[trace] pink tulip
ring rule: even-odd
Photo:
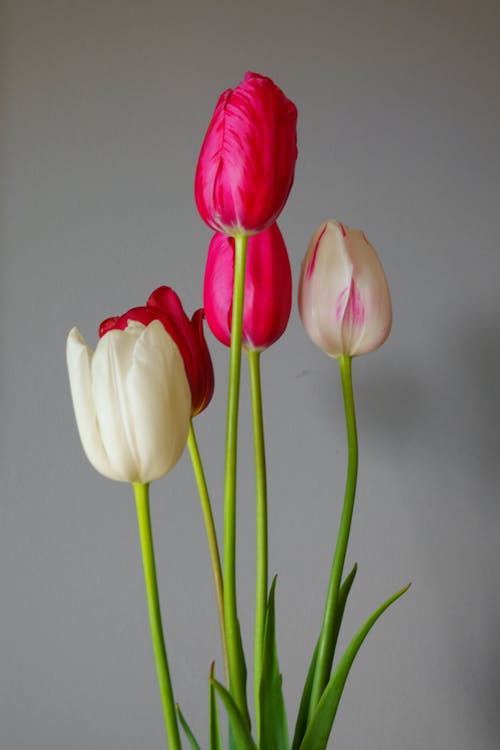
[[[320,226],[312,238],[303,262],[299,288],[299,310],[302,321],[310,338],[326,353],[334,358],[343,355],[354,356],[367,353],[379,347],[389,335],[392,321],[392,311],[390,295],[384,271],[376,252],[362,231],[352,229],[338,222],[328,221]]]
[[[178,295],[169,287],[161,286],[150,295],[146,306],[133,308],[123,315],[106,319],[100,326],[99,333],[101,337],[110,330],[115,329],[125,330],[129,320],[137,321],[147,326],[152,320],[159,320],[175,342],[181,354],[191,390],[192,402],[191,415],[195,416],[205,409],[212,397],[214,389],[214,373],[210,354],[204,337],[203,326],[204,313],[202,309],[197,310],[190,321],[185,313]]]
[[[292,281],[290,264],[285,244],[278,226],[276,223],[261,233],[249,237],[247,250],[242,337],[243,346],[250,350],[262,350],[268,347],[282,335],[288,322],[292,300]],[[230,347],[234,269],[234,239],[217,232],[213,237],[209,247],[204,282],[204,306],[207,322],[214,336],[223,344]]]
[[[296,132],[297,111],[295,106],[269,78],[248,71],[244,80],[233,90],[229,89],[221,94],[202,145],[195,176],[195,199],[201,217],[211,228],[232,236],[254,234],[262,231],[271,225],[282,211],[292,186],[297,155]]]

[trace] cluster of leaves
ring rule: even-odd
[[[263,667],[259,691],[260,715],[257,743],[253,738],[248,714],[243,715],[229,692],[214,676],[214,665],[212,664],[209,682],[209,750],[223,750],[222,740],[216,702],[216,692],[225,706],[229,719],[229,740],[230,750],[325,750],[348,675],[353,662],[365,638],[375,623],[387,608],[407,591],[409,585],[384,602],[367,620],[349,644],[334,669],[317,705],[311,703],[313,682],[318,658],[319,638],[314,651],[303,690],[292,742],[290,745],[287,719],[277,652],[275,618],[275,577],[270,590],[267,607],[263,648]],[[332,662],[347,599],[357,571],[355,564],[352,570],[343,582],[340,592],[330,655]],[[201,749],[179,708],[177,707],[181,723],[193,750]]]

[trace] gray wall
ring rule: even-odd
[[[100,319],[142,302],[157,284],[173,284],[189,311],[200,305],[204,260],[210,233],[196,214],[191,185],[199,147],[218,94],[252,69],[272,76],[299,107],[299,155],[294,189],[280,222],[290,251],[296,285],[302,257],[313,229],[328,216],[364,229],[382,257],[393,295],[395,328],[383,349],[354,363],[361,447],[359,493],[348,560],[361,565],[346,622],[345,640],[382,599],[410,580],[415,584],[369,637],[352,672],[337,721],[335,747],[344,750],[492,750],[499,747],[499,381],[499,138],[500,10],[497,2],[400,0],[205,2],[6,0],[1,3],[0,158],[0,465],[0,748],[7,750],[91,750],[165,746],[151,650],[131,488],[100,477],[84,459],[72,414],[64,358],[65,336],[75,322],[93,345]],[[336,367],[306,337],[295,310],[285,337],[262,358],[270,471],[271,571],[277,571],[280,652],[290,719],[294,718],[301,685],[319,624],[343,487],[345,456],[341,397]],[[206,678],[212,657],[222,669],[204,530],[187,454],[171,474],[152,488],[152,500],[162,600],[176,696],[199,736],[206,733]],[[247,398],[242,405],[239,522],[239,589],[245,641],[251,654],[253,535],[253,483]],[[196,422],[220,528],[227,353],[210,337],[218,383],[213,405]]]

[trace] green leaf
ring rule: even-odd
[[[247,704],[246,693],[247,671],[245,658],[241,635],[241,631],[239,619],[236,620],[237,626],[235,634],[236,636],[236,646],[238,653],[238,659],[240,663],[240,668],[243,679],[243,683],[245,699],[245,712],[244,717],[248,729],[251,730],[251,722]]]
[[[333,663],[334,655],[345,609],[348,596],[357,572],[357,563],[355,563],[351,571],[342,584],[339,593],[338,604],[338,608],[335,616],[335,620],[333,628],[334,632],[332,643],[331,663]]]
[[[307,727],[307,721],[309,710],[309,706],[315,669],[317,660],[318,646],[317,641],[313,654],[307,675],[306,681],[303,690],[297,718],[292,745],[292,750],[297,750],[299,748]]]
[[[387,600],[364,624],[347,648],[340,660],[318,703],[300,746],[300,750],[325,750],[346,680],[355,657],[366,636],[372,627],[385,610],[408,590],[410,584]]]
[[[309,712],[309,707],[316,664],[319,645],[319,638],[318,638],[308,672],[303,691],[297,718],[292,746],[292,750],[298,750],[306,731]],[[338,607],[338,614],[335,620],[334,627],[333,652],[335,649],[346,604],[349,593],[357,571],[357,563],[353,568],[342,584],[339,594]]]
[[[210,750],[223,750],[217,706],[213,679],[214,681],[214,662],[212,662],[210,673],[209,688],[209,746]]]
[[[193,750],[201,750],[199,745],[196,740],[183,715],[178,704],[176,704],[176,708],[181,724]]]
[[[242,676],[245,700],[245,712],[242,716],[244,719],[248,730],[251,731],[251,722],[247,704],[246,691],[247,671],[245,658],[241,635],[240,621],[237,618],[236,623],[237,627],[235,632],[237,656],[240,666],[239,670]],[[228,738],[229,750],[239,750],[230,724],[228,734]]]
[[[229,721],[228,732],[228,740],[229,750],[238,750],[237,745],[231,728],[231,724]]]
[[[215,679],[211,679],[211,681],[224,704],[229,718],[231,730],[233,734],[235,743],[238,750],[257,750],[256,746],[252,738],[245,719],[242,715],[230,693]]]
[[[289,750],[290,746],[285,706],[282,689],[282,681],[279,668],[276,642],[275,621],[275,596],[276,576],[270,590],[264,626],[263,653],[262,673],[259,691],[260,711],[259,748],[267,748],[271,750]]]

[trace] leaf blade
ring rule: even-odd
[[[375,623],[387,608],[404,594],[409,588],[410,584],[392,596],[378,608],[364,624],[350,643],[340,660],[318,703],[300,746],[300,750],[325,750],[346,680],[355,657],[367,635]]]
[[[266,613],[264,630],[262,671],[259,691],[260,713],[259,748],[272,748],[272,750],[289,750],[290,747],[285,705],[283,696],[282,683],[279,667],[276,641],[275,618],[275,596],[276,576],[271,586]]]
[[[214,680],[214,662],[212,662],[210,673],[209,686],[209,746],[210,750],[223,750],[218,711],[213,680]]]
[[[230,693],[215,679],[211,679],[216,691],[225,705],[236,744],[239,750],[257,750],[256,746],[252,738],[244,717],[243,717]]]
[[[201,749],[195,738],[193,733],[190,728],[185,719],[178,704],[176,704],[176,708],[179,718],[182,727],[184,731],[193,750],[201,750]]]
[[[318,648],[318,643],[317,641],[312,657],[303,690],[298,712],[292,745],[292,750],[298,750],[307,727],[307,722],[309,710],[309,706],[315,669],[317,660]]]

